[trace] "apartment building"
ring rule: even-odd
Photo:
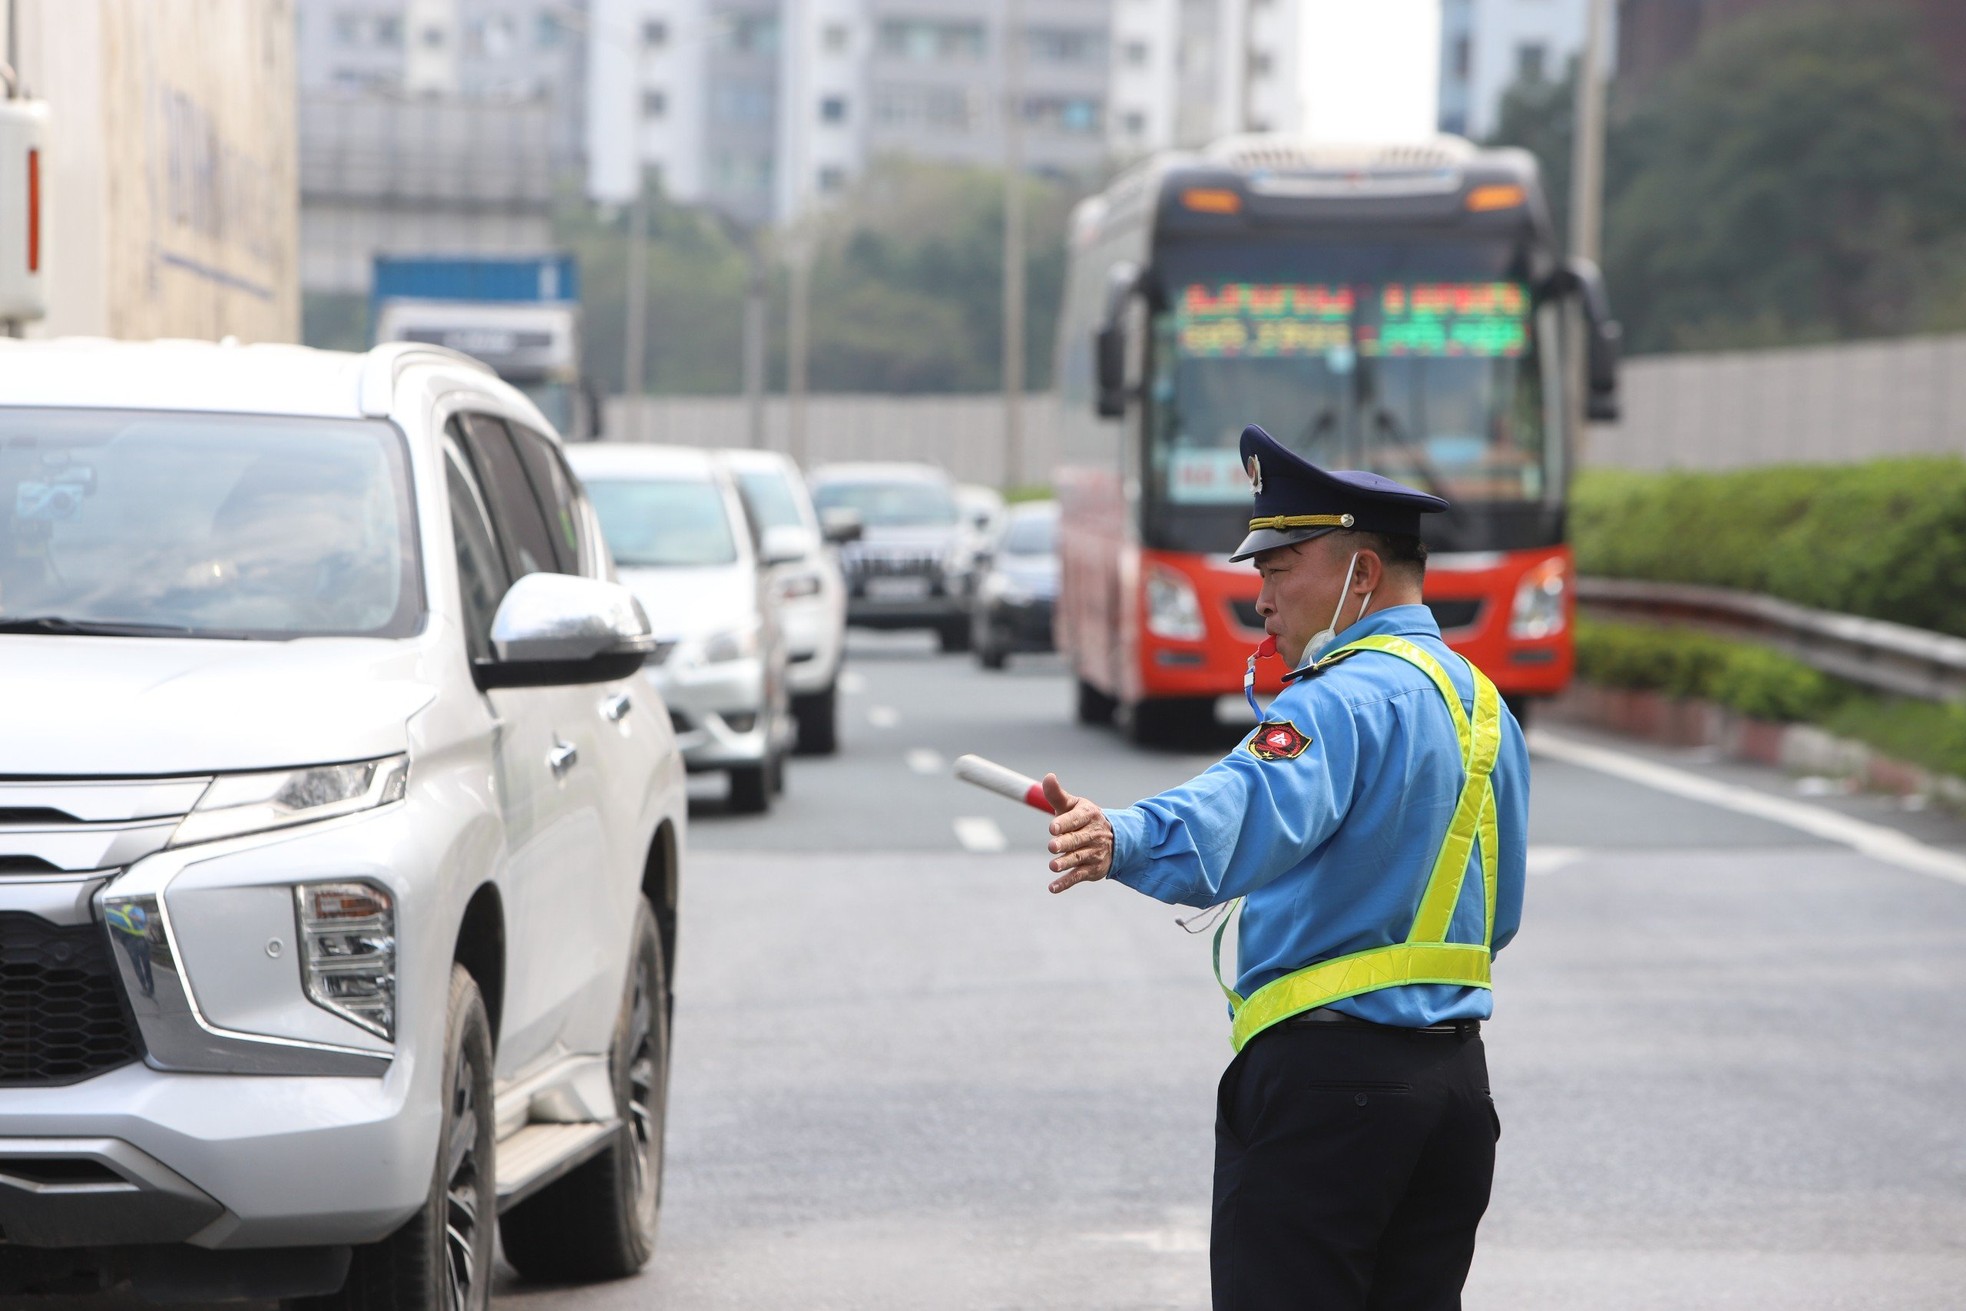
[[[588,113],[590,188],[599,198],[625,199],[645,170],[674,198],[710,206],[745,224],[779,223],[841,191],[872,161],[887,154],[992,166],[1005,161],[1013,70],[1020,157],[1028,168],[1066,173],[1099,171],[1107,159],[1107,103],[1112,7],[1130,0],[1025,0],[1018,19],[1014,0],[592,0]]]

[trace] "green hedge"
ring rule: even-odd
[[[1682,630],[1583,620],[1576,629],[1577,673],[1584,680],[1612,687],[1655,689],[1674,696],[1707,699],[1756,718],[1780,721],[1818,721],[1855,693],[1853,688],[1787,656],[1757,646]]]
[[[1863,741],[1885,754],[1943,772],[1966,777],[1966,706],[1876,696],[1767,648],[1688,631],[1581,619],[1575,632],[1578,677],[1604,686],[1658,690],[1672,696],[1706,699],[1758,719],[1819,724],[1830,732]]]
[[[1868,616],[1966,637],[1966,459],[1934,457],[1881,460],[1856,465],[1776,466],[1722,473],[1643,473],[1602,470],[1581,474],[1574,490],[1571,529],[1581,574],[1693,583],[1761,592],[1815,608]]]

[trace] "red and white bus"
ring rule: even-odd
[[[1076,210],[1057,348],[1062,432],[1059,641],[1077,676],[1081,721],[1119,720],[1143,741],[1175,734],[1214,715],[1217,698],[1239,694],[1247,656],[1261,637],[1255,570],[1225,557],[1245,533],[1252,495],[1236,449],[1243,425],[1255,423],[1325,468],[1373,470],[1448,498],[1452,511],[1429,517],[1426,597],[1449,643],[1478,664],[1516,706],[1563,689],[1571,677],[1574,592],[1564,513],[1575,439],[1563,342],[1573,316],[1587,349],[1587,413],[1615,417],[1616,333],[1595,267],[1560,256],[1531,155],[1443,138],[1421,145],[1382,148],[1323,146],[1276,136],[1240,136],[1198,153],[1162,154],[1137,164]],[[1258,687],[1278,690],[1278,662],[1265,662]]]

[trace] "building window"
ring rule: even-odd
[[[1269,51],[1252,51],[1249,56],[1248,63],[1248,74],[1254,78],[1261,78],[1270,76],[1273,71],[1273,58]]]
[[[847,51],[850,39],[850,30],[846,24],[836,22],[827,24],[822,31],[822,48],[829,53],[839,54]]]
[[[1147,127],[1146,115],[1139,111],[1127,111],[1122,118],[1122,124],[1123,130],[1128,136],[1137,138],[1145,135]]]
[[[1546,77],[1546,47],[1541,43],[1521,43],[1516,50],[1516,71],[1517,79],[1524,82],[1541,83]]]
[[[730,48],[746,53],[765,54],[775,53],[778,47],[779,28],[777,16],[765,14],[742,14],[729,18],[728,39]]]
[[[1454,77],[1465,82],[1470,77],[1472,60],[1472,45],[1470,36],[1465,33],[1455,36],[1452,52],[1451,66]]]
[[[873,94],[872,117],[877,126],[895,129],[926,129],[943,132],[969,132],[974,124],[970,97],[962,89],[944,86],[919,86],[887,85],[875,87]]]
[[[561,43],[565,30],[557,15],[550,11],[542,11],[535,17],[535,44],[538,48],[545,49],[557,47]]]
[[[982,23],[929,19],[883,19],[878,30],[877,43],[882,55],[922,62],[941,61],[973,61],[982,59],[985,49],[984,29]]]
[[[1042,62],[1082,64],[1096,62],[1105,56],[1105,34],[1097,29],[1032,27],[1026,30],[1026,48],[1031,59]]]
[[[726,82],[712,87],[710,108],[713,120],[720,123],[737,124],[769,124],[775,116],[775,97],[769,85],[741,82]]]
[[[446,43],[446,33],[443,27],[437,26],[429,26],[424,28],[420,34],[420,41],[423,46],[430,49],[442,48]]]
[[[392,14],[375,18],[374,35],[375,41],[379,45],[391,48],[401,48],[403,35],[401,18]]]
[[[833,124],[845,123],[847,116],[847,102],[845,97],[834,95],[823,97],[820,102],[819,115],[822,122]]]
[[[361,17],[347,13],[342,13],[335,16],[333,25],[334,37],[337,44],[347,46],[359,44],[363,36],[364,24]]]
[[[1082,135],[1099,132],[1103,123],[1103,108],[1099,101],[1086,97],[1056,96],[1036,96],[1024,100],[1022,116],[1025,123],[1035,128],[1073,135]]]
[[[645,89],[642,93],[642,116],[647,119],[659,119],[665,117],[667,105],[665,92],[658,89]]]
[[[1126,43],[1122,50],[1126,64],[1133,66],[1143,66],[1148,63],[1150,52],[1148,43],[1141,40],[1134,40]]]
[[[667,44],[669,37],[668,22],[658,19],[645,21],[641,28],[641,41],[645,48],[660,48]]]
[[[827,165],[818,170],[816,182],[819,192],[823,194],[836,194],[844,189],[846,181],[845,170],[835,165]]]

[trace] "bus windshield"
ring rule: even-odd
[[[1163,248],[1149,398],[1149,466],[1156,499],[1173,506],[1245,504],[1250,487],[1236,450],[1243,425],[1257,422],[1284,444],[1326,468],[1370,470],[1461,503],[1533,502],[1545,498],[1557,478],[1553,373],[1545,371],[1556,315],[1535,308],[1517,250],[1507,245],[1471,242],[1306,243],[1300,240]]]

